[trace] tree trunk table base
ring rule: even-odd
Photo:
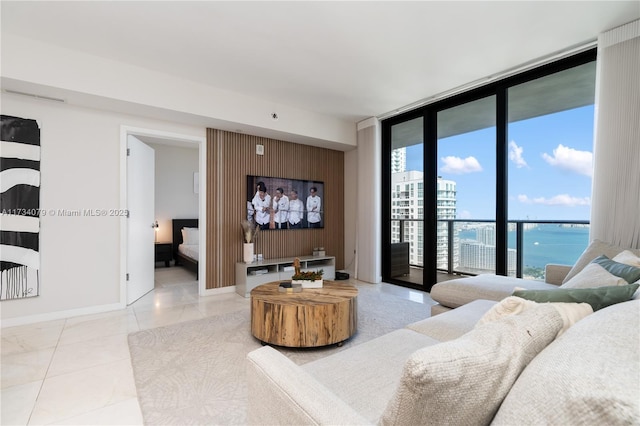
[[[280,281],[261,285],[251,291],[251,327],[252,335],[262,342],[279,346],[292,347],[316,347],[342,343],[353,335],[357,329],[357,298],[358,290],[352,285],[324,280],[324,288],[304,289],[298,293],[285,293],[277,291]]]

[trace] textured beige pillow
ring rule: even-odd
[[[569,280],[563,283],[559,288],[593,288],[609,286],[617,286],[630,284],[623,278],[619,277],[612,274],[598,264],[594,263],[589,263],[584,269]]]
[[[525,310],[537,306],[537,302],[526,300],[522,298],[514,296],[510,296],[505,298],[493,306],[481,317],[476,326],[476,327],[489,322],[498,320],[507,316],[519,314]]]
[[[505,399],[491,425],[638,425],[640,417],[640,366],[638,350],[640,346],[640,334],[637,329],[640,322],[640,301],[630,301],[617,304],[597,311],[572,327],[537,356],[522,373]]]
[[[495,305],[481,317],[476,326],[477,327],[481,325],[492,321],[496,321],[510,315],[516,315],[539,305],[540,303],[515,296],[509,296]],[[558,337],[579,320],[593,313],[593,308],[587,303],[553,302],[549,304],[554,307],[560,315],[563,321],[563,326],[558,332],[556,337]]]
[[[610,244],[597,239],[592,241],[582,254],[564,279],[563,283],[567,282],[586,267],[592,260],[601,255],[605,255],[611,259],[620,253],[625,250],[625,248]],[[634,254],[640,256],[640,249],[627,249]]]
[[[510,315],[498,321],[489,322],[478,327],[457,339],[421,349],[415,352],[406,363],[400,383],[379,421],[383,425],[402,425],[489,424],[503,400],[520,373],[530,361],[554,339],[563,324],[562,318],[556,309],[549,304],[540,304],[517,315]]]

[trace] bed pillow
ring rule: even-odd
[[[638,283],[629,285],[606,287],[575,289],[537,290],[518,290],[514,291],[513,295],[521,298],[540,303],[545,302],[564,302],[587,303],[596,311],[605,307],[630,300],[640,286]]]
[[[567,282],[585,268],[592,260],[601,255],[605,255],[610,258],[612,258],[617,255],[626,250],[630,251],[633,254],[640,256],[640,249],[626,249],[622,247],[607,243],[597,239],[592,241],[582,254],[564,279],[563,283]]]
[[[181,230],[182,234],[183,244],[188,245],[198,245],[199,243],[199,229],[197,228],[189,228],[185,227]]]
[[[389,402],[379,421],[382,425],[413,424],[489,424],[520,373],[535,356],[553,341],[563,324],[561,317],[557,310],[549,304],[540,304],[517,315],[513,315],[481,325],[457,339],[423,348],[413,353],[404,366],[402,377],[393,397]]]

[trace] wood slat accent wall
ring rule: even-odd
[[[256,175],[319,181],[324,182],[323,209],[325,213],[325,227],[321,229],[305,229],[281,231],[261,231],[256,242],[256,252],[263,254],[265,259],[304,255],[311,255],[314,247],[324,247],[327,255],[336,256],[336,270],[344,268],[344,156],[343,152],[215,129],[207,129],[207,230],[206,289],[212,289],[235,285],[235,263],[242,261],[242,236],[240,222],[246,215],[247,187],[247,175]],[[256,145],[264,145],[264,155],[256,155]],[[300,199],[304,202],[307,194],[300,194]]]

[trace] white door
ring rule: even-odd
[[[127,255],[127,304],[131,304],[154,288],[154,259],[155,255],[154,244],[155,237],[154,218],[155,154],[154,150],[133,136],[129,135],[127,141],[128,152],[127,161],[127,205],[129,212],[127,231],[128,244]]]

